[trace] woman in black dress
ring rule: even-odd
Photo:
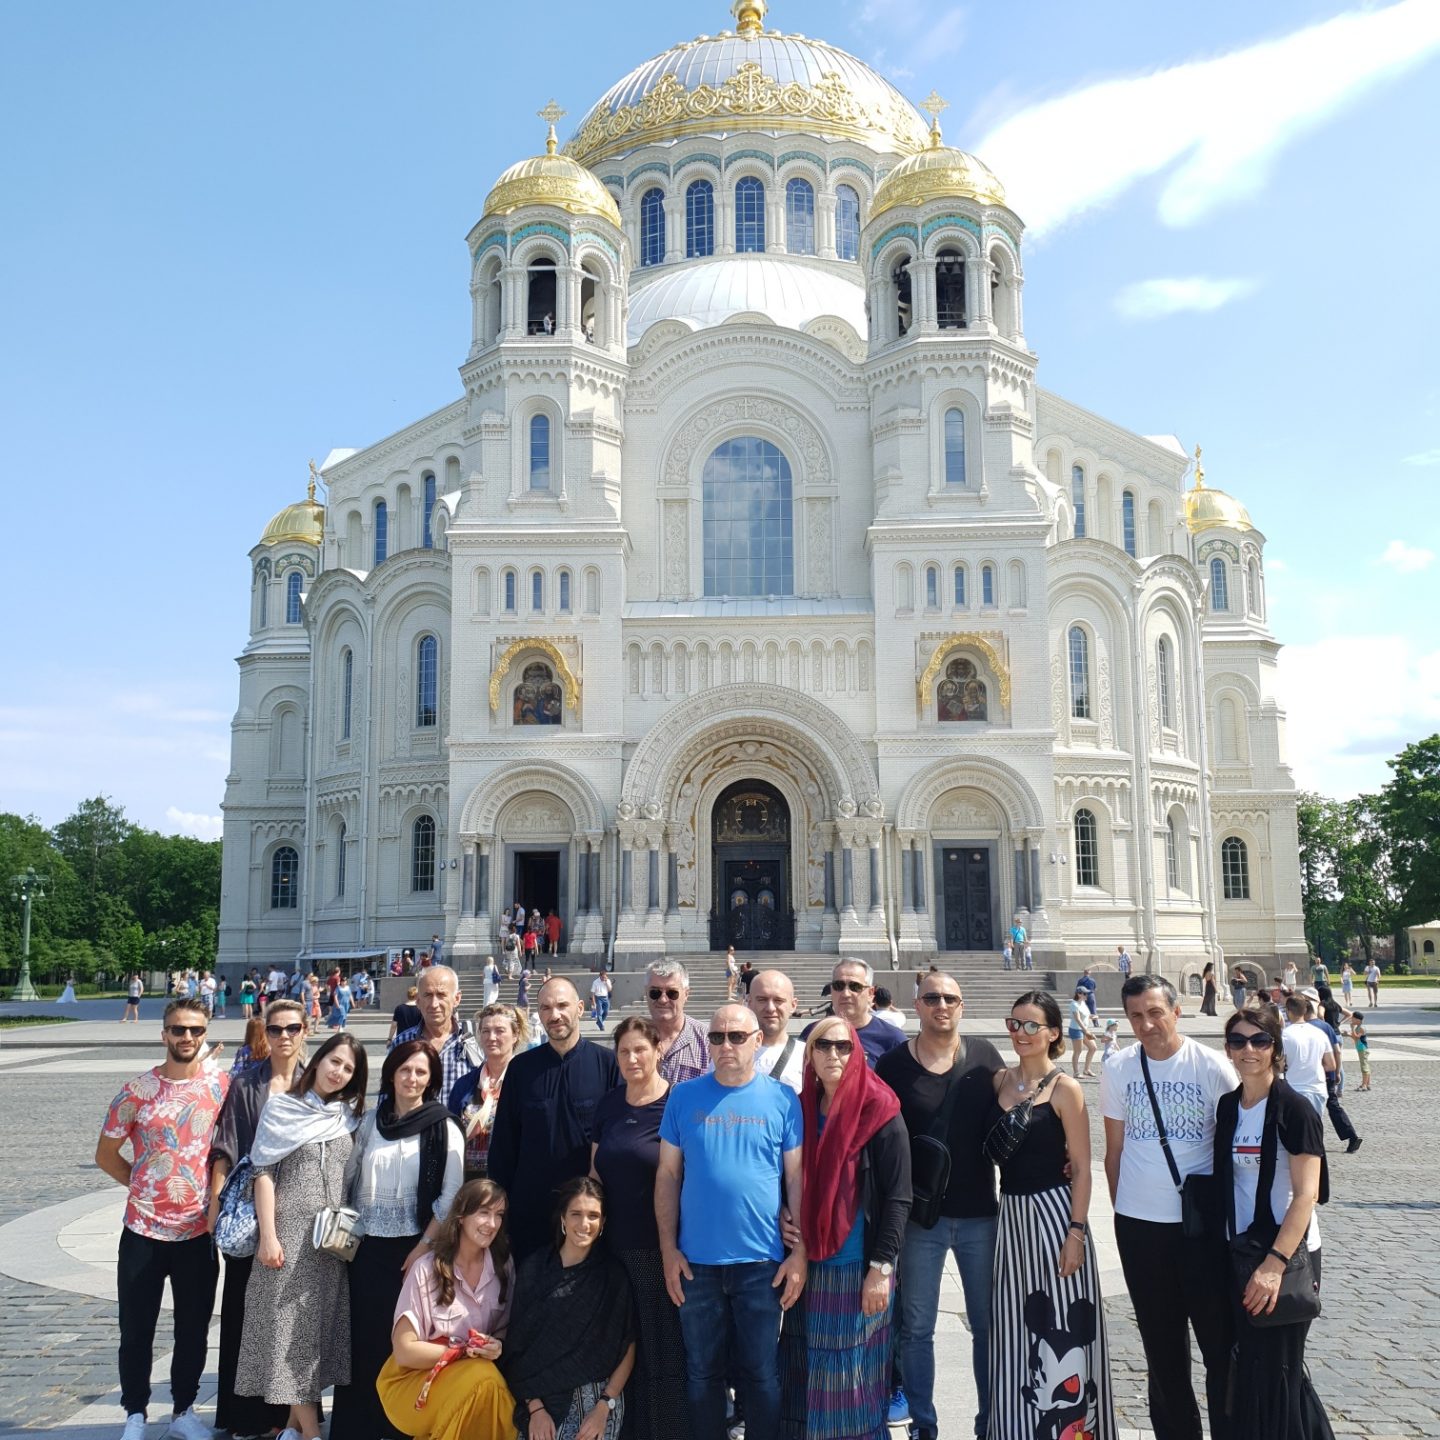
[[[1200,1009],[1201,1013],[1211,1016],[1217,1015],[1217,988],[1215,976],[1215,967],[1213,962],[1207,962],[1202,973],[1202,1001]]]

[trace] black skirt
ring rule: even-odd
[[[269,1404],[257,1396],[239,1396],[234,1391],[244,1323],[246,1291],[255,1257],[228,1257],[224,1258],[224,1276],[222,1293],[215,1426],[237,1436],[266,1435],[287,1425],[288,1406]]]
[[[401,1265],[420,1238],[418,1234],[399,1237],[364,1237],[348,1271],[350,1306],[351,1384],[335,1387],[331,1434],[344,1440],[389,1440],[401,1434],[389,1420],[378,1397],[375,1380],[392,1352],[394,1313],[404,1281]]]
[[[640,1249],[614,1252],[631,1282],[637,1338],[635,1367],[624,1391],[625,1411],[621,1440],[690,1440],[690,1424],[686,1393],[685,1351],[678,1313],[665,1288],[663,1265],[659,1251]]]

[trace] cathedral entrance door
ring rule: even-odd
[[[938,847],[941,898],[943,910],[941,948],[951,951],[981,951],[995,948],[991,883],[991,846],[987,844],[961,845],[950,843]]]
[[[795,921],[790,907],[789,884],[790,857],[788,804],[774,787],[759,781],[742,781],[727,788],[716,801],[712,817],[714,891],[710,927],[712,948],[721,949],[731,946],[744,951],[793,949]]]

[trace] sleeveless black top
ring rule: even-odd
[[[1024,1139],[1014,1155],[1000,1167],[1000,1189],[1002,1194],[1025,1195],[1050,1190],[1067,1183],[1063,1173],[1068,1158],[1063,1123],[1050,1103],[1032,1108],[1029,1128]],[[997,1101],[993,1108],[992,1123],[1003,1113]]]

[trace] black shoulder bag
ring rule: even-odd
[[[910,1139],[912,1191],[913,1197],[909,1219],[922,1228],[931,1230],[938,1221],[951,1174],[952,1159],[947,1142],[958,1093],[960,1053],[958,1051],[939,1110],[927,1129]]]
[[[1175,1186],[1181,1197],[1182,1231],[1186,1238],[1197,1239],[1212,1233],[1218,1212],[1214,1175],[1193,1173],[1182,1178],[1172,1152],[1162,1115],[1150,1076],[1147,1056],[1141,1047],[1140,1064],[1160,1143]]]

